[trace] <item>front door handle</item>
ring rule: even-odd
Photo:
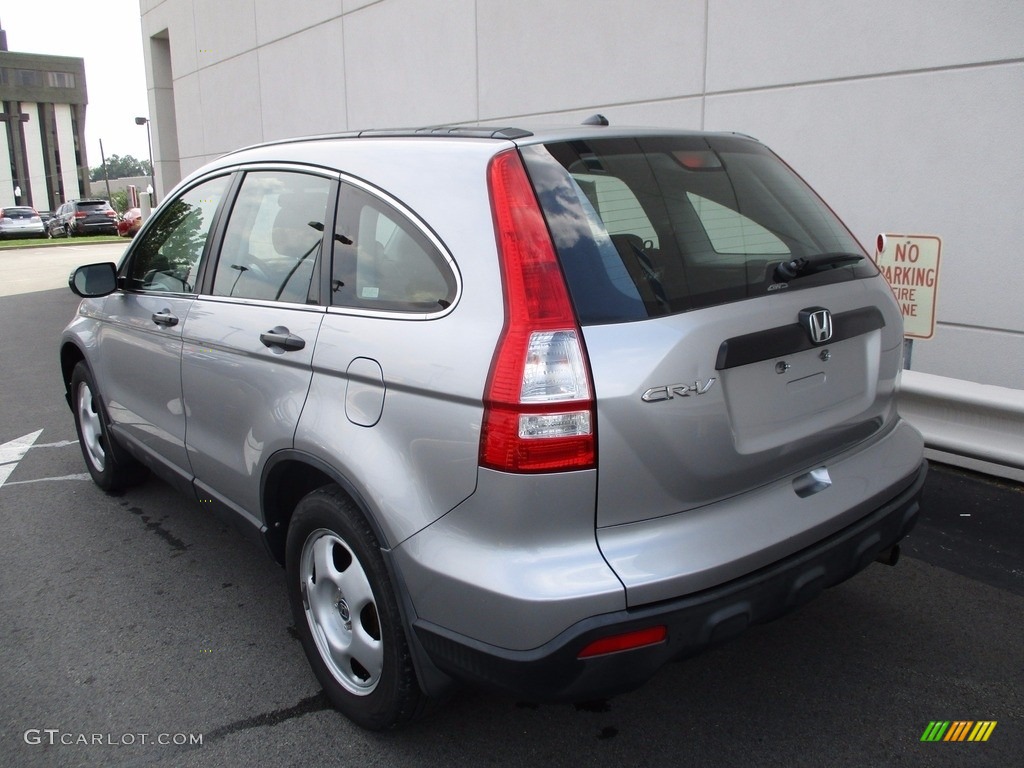
[[[178,318],[170,312],[170,310],[165,309],[152,315],[152,319],[155,324],[165,327],[173,327],[179,322]]]
[[[288,328],[281,326],[276,326],[270,330],[261,334],[260,339],[263,344],[268,347],[275,347],[285,351],[295,351],[303,349],[305,345],[305,341],[300,337],[291,333]]]

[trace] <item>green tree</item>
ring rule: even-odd
[[[130,155],[121,156],[114,154],[106,159],[107,176],[111,179],[139,176],[151,176],[151,168],[148,160],[139,160]],[[90,180],[94,182],[102,181],[104,177],[103,165],[90,169]]]
[[[111,192],[110,204],[117,212],[123,214],[128,209],[128,198],[127,191],[123,190],[120,190]]]

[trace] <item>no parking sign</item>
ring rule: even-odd
[[[905,338],[930,339],[934,334],[941,248],[941,240],[938,236],[891,234],[879,234],[876,245],[875,262],[892,289],[904,319]]]

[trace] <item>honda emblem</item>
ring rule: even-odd
[[[821,307],[812,307],[801,311],[799,316],[801,323],[806,329],[813,344],[818,345],[829,342],[833,335],[833,327],[832,316],[829,310]]]

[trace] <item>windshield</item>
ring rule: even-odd
[[[614,322],[676,313],[752,297],[874,275],[876,271],[853,236],[805,183],[761,143],[737,137],[680,137],[676,136],[576,141],[524,147],[522,151],[560,257],[582,323]]]

